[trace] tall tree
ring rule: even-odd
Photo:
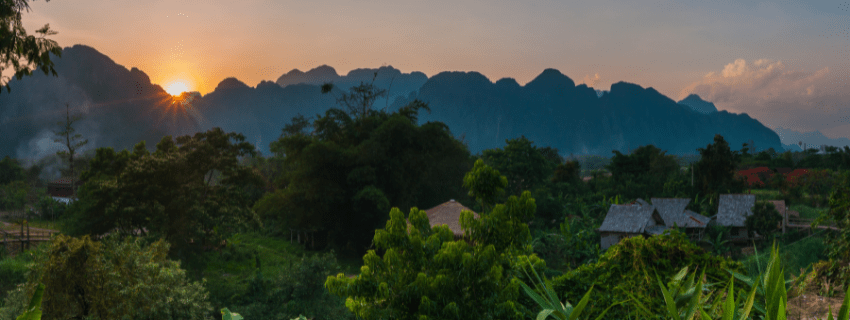
[[[59,57],[61,56],[61,49],[55,41],[45,38],[57,33],[49,28],[49,24],[45,24],[41,29],[35,30],[39,37],[28,35],[22,24],[21,20],[23,11],[29,11],[28,0],[0,0],[0,73],[11,67],[15,71],[14,76],[18,79],[31,75],[33,70],[40,70],[46,75],[50,73],[57,77],[53,62],[50,58],[51,53]],[[8,92],[12,90],[9,85],[11,78],[0,76],[0,87],[5,86]]]
[[[74,134],[75,130],[73,126],[74,122],[81,120],[82,116],[78,114],[70,116],[69,106],[66,102],[66,120],[56,123],[64,129],[53,133],[61,138],[54,139],[55,142],[64,143],[67,150],[56,152],[60,157],[68,162],[70,167],[70,176],[72,189],[75,195],[76,193],[76,186],[75,182],[76,174],[74,170],[74,157],[78,149],[88,143],[88,139],[81,140],[82,136],[80,133]]]
[[[665,183],[680,174],[679,166],[675,156],[665,154],[666,152],[652,145],[638,147],[630,155],[624,155],[615,150],[611,152],[615,154],[607,168],[612,174],[612,179],[614,183],[614,193],[629,198],[659,196],[663,191]]]
[[[737,193],[742,192],[745,188],[746,183],[742,180],[736,180],[735,175],[735,171],[737,168],[737,163],[735,155],[730,149],[728,144],[720,134],[714,136],[714,143],[698,149],[701,156],[694,169],[697,181],[695,187],[704,195],[717,195],[721,193]]]
[[[379,90],[362,86],[348,94],[354,97],[350,104],[359,108],[350,108],[342,101],[340,107],[349,109],[333,108],[316,117],[312,122],[302,117],[295,117],[292,123],[284,127],[283,135],[270,145],[275,157],[281,157],[283,169],[280,177],[275,182],[277,189],[260,199],[254,207],[262,219],[288,235],[289,229],[312,232],[317,248],[331,245],[349,254],[362,255],[370,245],[375,232],[386,220],[390,207],[398,207],[403,210],[418,206],[429,207],[454,199],[464,201],[464,193],[461,186],[464,173],[471,167],[469,152],[464,145],[454,138],[445,124],[434,122],[417,125],[417,114],[422,109],[428,110],[426,104],[416,100],[394,112],[371,110],[370,104],[376,93],[364,93],[356,90]]]
[[[526,137],[522,136],[518,138],[506,140],[506,146],[501,149],[489,149],[483,151],[483,158],[486,163],[506,176],[508,180],[507,188],[509,195],[519,195],[525,190],[530,190],[539,185],[550,177],[556,166],[560,163],[560,158],[555,158],[558,150],[547,147],[542,149],[537,147]]]
[[[342,274],[327,279],[325,285],[331,293],[346,298],[346,306],[361,319],[528,319],[534,316],[537,306],[520,292],[519,281],[530,282],[520,269],[530,266],[537,270],[545,270],[545,262],[532,253],[528,227],[524,222],[534,215],[535,201],[527,190],[520,197],[510,196],[505,203],[496,204],[475,219],[470,211],[461,212],[460,223],[467,239],[454,241],[451,231],[445,226],[431,227],[426,212],[414,208],[410,211],[409,222],[405,222],[404,215],[398,208],[392,208],[385,228],[376,231],[374,237],[375,246],[384,252],[381,258],[375,250],[370,250],[364,257],[360,275],[351,280]],[[479,160],[463,181],[479,201],[486,203],[495,198],[506,183],[506,178]]]
[[[23,180],[25,177],[24,171],[16,160],[6,156],[0,162],[0,185],[8,184],[13,181]]]
[[[222,240],[243,227],[260,223],[250,206],[250,200],[243,190],[249,186],[263,187],[263,182],[256,169],[239,165],[239,157],[254,154],[254,145],[244,141],[242,134],[226,133],[218,127],[205,132],[197,133],[193,136],[165,137],[158,143],[154,153],[149,153],[143,142],[136,145],[132,153],[126,150],[116,154],[111,148],[100,148],[91,163],[91,169],[82,175],[87,181],[80,191],[79,200],[68,208],[74,219],[70,233],[75,235],[116,233],[126,235],[139,234],[153,238],[165,238],[178,251],[188,247],[218,246]]]

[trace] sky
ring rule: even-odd
[[[258,0],[148,1],[113,0],[31,1],[31,11],[23,16],[24,26],[31,32],[47,23],[60,33],[52,37],[62,48],[85,43],[127,68],[136,67],[148,74],[152,81],[166,88],[177,82],[206,95],[223,79],[233,76],[252,87],[263,80],[273,81],[293,68],[305,71],[326,63],[343,75],[353,69],[390,65],[404,72],[421,71],[430,77],[442,71],[478,71],[493,81],[509,76],[524,85],[547,68],[556,68],[575,81],[604,91],[619,80],[651,87],[677,101],[694,92],[723,110],[738,113],[745,112],[770,128],[780,127],[800,131],[820,131],[829,138],[850,137],[850,1],[821,1],[608,1],[500,1],[431,0],[427,1],[327,0],[305,1]]]

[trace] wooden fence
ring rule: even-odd
[[[0,242],[3,248],[7,253],[12,254],[16,252],[20,253],[32,247],[33,243],[48,241],[50,241],[53,235],[57,234],[58,232],[52,230],[40,229],[34,229],[30,228],[28,223],[20,224],[20,229],[15,229],[9,230],[0,228]]]

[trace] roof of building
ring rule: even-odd
[[[717,223],[722,226],[744,227],[746,218],[752,214],[751,208],[755,205],[756,196],[751,194],[721,194],[719,197],[718,211],[717,218]]]
[[[652,214],[655,210],[654,206],[647,203],[641,199],[638,199],[637,203],[630,205],[620,205],[612,204],[609,209],[603,222],[598,231],[605,232],[644,233],[647,227],[655,225],[652,219]]]
[[[697,213],[690,210],[685,210],[684,214],[686,215],[688,223],[684,227],[702,228],[706,228],[708,224],[712,217],[707,217]]]
[[[449,201],[429,209],[425,210],[430,225],[433,227],[440,225],[447,225],[456,237],[463,234],[463,232],[459,222],[460,214],[463,210],[467,210],[473,213],[474,218],[479,218],[479,214],[475,212],[452,199]]]
[[[674,226],[688,228],[705,228],[709,222],[710,218],[685,209],[690,201],[690,198],[652,198],[652,204],[656,207],[666,226],[670,227]]]
[[[50,184],[69,185],[71,184],[71,178],[66,178],[59,178],[48,183]],[[76,179],[75,184],[80,185],[82,184],[82,181]]]
[[[690,201],[688,198],[651,198],[652,203],[657,209],[665,225],[670,226],[675,226],[684,227],[686,217],[682,214]]]

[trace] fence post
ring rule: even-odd
[[[29,249],[31,248],[30,229],[28,221],[25,221],[25,222],[27,225],[27,249]]]

